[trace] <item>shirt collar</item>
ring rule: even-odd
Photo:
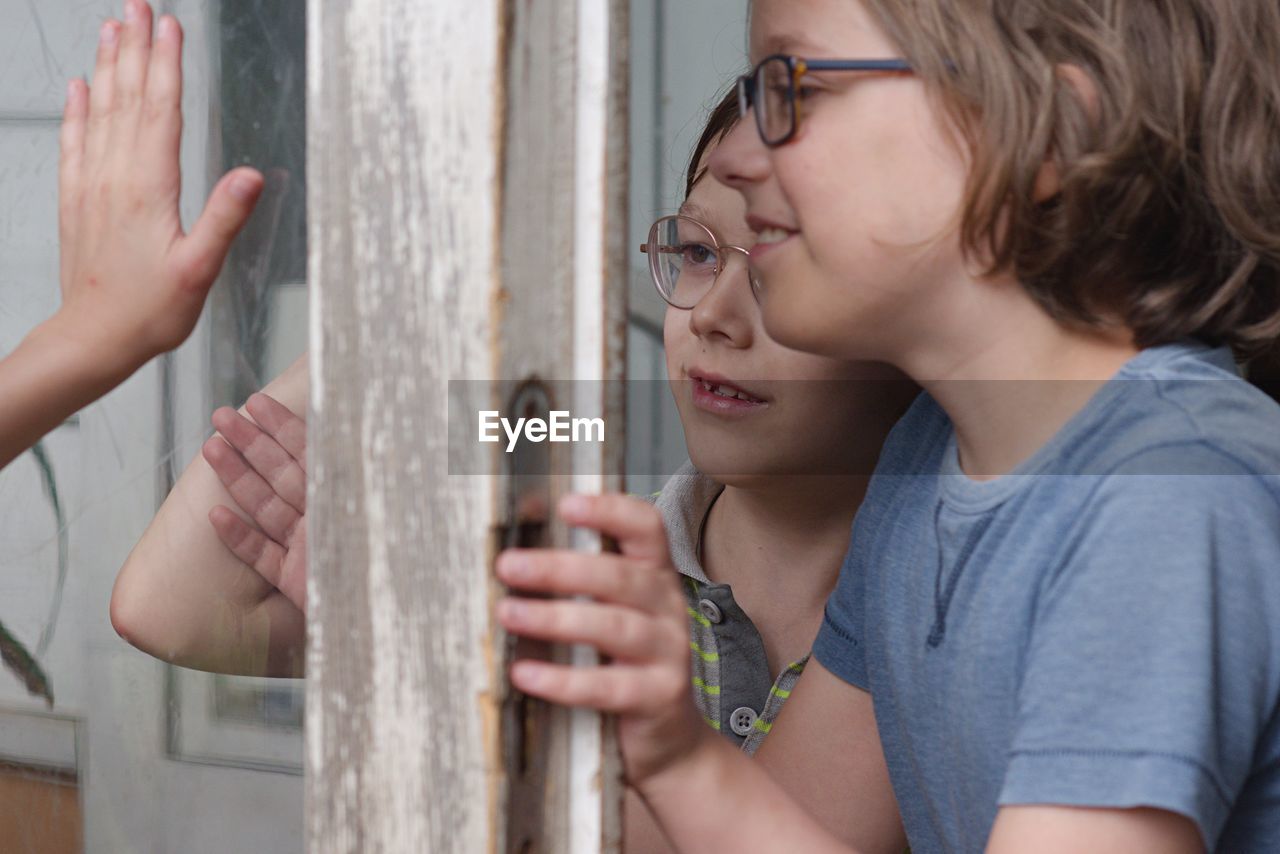
[[[705,584],[711,583],[703,570],[700,560],[702,532],[710,508],[723,490],[723,486],[698,471],[691,462],[686,462],[666,483],[655,499],[655,505],[662,515],[675,568],[683,575]]]

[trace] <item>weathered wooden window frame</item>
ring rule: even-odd
[[[574,415],[598,413],[620,426],[626,321],[626,0],[502,0],[310,0],[308,132],[311,309],[310,534],[307,766],[307,849],[314,851],[480,851],[579,852],[617,850],[619,767],[605,721],[591,713],[554,713],[538,741],[543,777],[522,783],[503,744],[504,650],[490,610],[499,591],[490,571],[511,504],[497,446],[450,449],[447,420],[448,381],[571,380]],[[551,482],[553,491],[620,489],[623,448],[576,445]],[[569,533],[552,524],[551,539],[569,543]],[[449,475],[452,466],[488,475]]]

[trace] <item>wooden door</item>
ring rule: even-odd
[[[551,500],[567,488],[595,491],[620,487],[625,309],[626,0],[310,0],[309,193],[312,300],[310,458],[311,569],[307,743],[308,850],[320,852],[588,852],[617,847],[617,763],[600,716],[548,710],[506,694],[504,641],[492,617],[494,556],[520,525],[513,490],[535,483],[518,477],[500,446],[450,439],[449,409],[479,388],[496,410],[526,404],[600,415],[612,425],[607,443],[555,451],[537,487]],[[553,523],[537,535],[563,545],[570,535]]]

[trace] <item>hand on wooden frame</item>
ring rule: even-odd
[[[558,510],[568,524],[594,530],[617,541],[620,554],[553,550],[509,550],[498,557],[498,577],[516,590],[568,597],[585,596],[591,600],[510,597],[498,603],[498,619],[511,633],[557,643],[590,645],[607,659],[594,667],[580,667],[533,660],[516,661],[511,668],[511,683],[525,693],[564,705],[588,707],[619,715],[618,733],[628,779],[634,786],[691,753],[700,738],[713,732],[701,722],[691,696],[690,635],[686,605],[671,558],[660,514],[650,503],[622,495],[568,496]]]

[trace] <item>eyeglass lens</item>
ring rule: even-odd
[[[715,281],[718,270],[718,250],[714,236],[702,225],[686,217],[667,217],[655,223],[651,232],[649,246],[650,267],[656,284],[664,299],[676,307],[691,308],[709,291]]]
[[[755,98],[756,118],[762,138],[769,145],[777,144],[791,135],[794,121],[794,105],[792,73],[789,64],[784,58],[776,57],[763,62],[757,71],[755,87]]]
[[[741,254],[747,266],[748,277],[753,296],[759,299],[761,284],[751,263],[748,251],[740,247],[719,245],[714,235],[705,225],[691,218],[677,215],[663,218],[654,223],[650,230],[649,241],[643,248],[648,255],[651,273],[662,298],[676,308],[691,309],[710,291],[732,254]]]

